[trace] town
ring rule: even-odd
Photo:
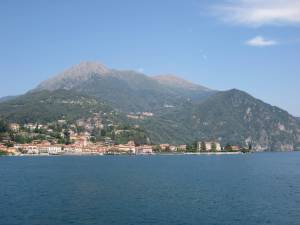
[[[28,155],[124,155],[122,154],[133,155],[170,154],[217,154],[249,152],[252,146],[242,147],[234,145],[227,145],[224,147],[216,140],[211,141],[203,140],[197,141],[192,144],[186,144],[174,145],[166,143],[164,144],[157,144],[141,142],[137,139],[138,144],[129,136],[120,143],[120,141],[116,142],[116,136],[125,131],[123,130],[115,130],[112,138],[104,128],[103,124],[95,117],[91,124],[91,119],[85,120],[77,120],[75,124],[68,126],[66,120],[57,120],[55,124],[51,123],[46,125],[29,123],[21,125],[17,123],[11,123],[5,124],[1,121],[0,128],[0,133],[2,133],[0,141],[0,155],[7,155],[23,156]],[[92,135],[94,128],[99,128],[100,132],[105,134],[100,139]]]

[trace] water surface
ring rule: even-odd
[[[261,225],[265,224],[280,225],[300,225],[300,153],[263,153],[258,154],[210,156],[121,156],[83,157],[0,157],[0,225],[7,225],[19,224],[26,225],[92,224],[115,225],[197,225],[201,224],[208,225]]]

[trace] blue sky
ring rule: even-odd
[[[150,75],[171,73],[211,88],[222,90],[236,88],[244,90],[268,103],[282,107],[294,115],[300,116],[300,106],[298,98],[300,97],[300,5],[299,0],[236,0],[226,1],[204,0],[101,0],[94,1],[90,0],[35,0],[20,1],[10,0],[1,0],[0,5],[0,73],[1,83],[0,96],[21,94],[34,87],[40,82],[73,65],[85,60],[97,60],[112,68],[138,70]]]

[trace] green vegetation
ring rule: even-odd
[[[0,149],[0,157],[3,156],[7,155],[7,152],[1,151]]]
[[[215,142],[214,141],[211,145],[211,149],[214,153],[215,152],[217,151],[217,147]]]
[[[56,121],[63,118],[68,121],[73,121],[83,116],[87,116],[92,114],[92,113],[101,111],[102,112],[110,113],[113,109],[105,104],[90,97],[70,91],[63,90],[59,90],[54,92],[46,91],[30,93],[24,95],[10,101],[7,101],[0,104],[0,114],[5,120],[10,121],[17,122],[23,124],[32,122],[43,123]]]
[[[201,151],[205,151],[204,152],[208,149],[206,149],[206,145],[204,141],[202,141],[201,144]]]
[[[43,130],[36,129],[35,133],[40,134],[39,139],[57,138],[60,143],[70,143],[68,134],[61,134],[63,128],[55,121],[63,119],[68,124],[74,123],[77,119],[90,117],[95,113],[101,112],[105,128],[92,131],[92,141],[98,141],[109,137],[117,143],[125,143],[130,139],[139,144],[150,143],[158,144],[163,143],[178,144],[191,143],[195,140],[221,140],[223,147],[227,143],[234,143],[242,147],[250,139],[254,150],[258,145],[271,150],[277,150],[285,146],[295,147],[300,146],[300,123],[286,112],[276,107],[271,106],[241,91],[235,90],[220,92],[210,92],[205,96],[203,91],[193,91],[182,88],[163,85],[147,77],[141,76],[132,72],[123,72],[113,71],[111,75],[104,78],[100,76],[95,76],[76,87],[76,91],[61,90],[51,91],[39,91],[31,92],[8,101],[0,103],[0,117],[9,122],[17,122],[22,124],[31,122],[45,124],[50,122],[54,132],[48,133]],[[144,111],[154,112],[154,116],[141,119],[130,119],[125,116],[131,112],[142,112]],[[31,137],[25,134],[13,134],[13,139],[24,144],[38,136]],[[9,137],[6,125],[0,123],[1,138]],[[197,151],[197,146],[190,145],[187,150],[191,152]],[[84,132],[84,127],[76,126],[74,132]],[[167,104],[173,107],[163,107]],[[113,128],[107,125],[113,123]],[[205,151],[204,145],[200,148]]]
[[[187,144],[187,150],[185,151],[190,152],[197,152],[197,142],[193,142],[192,144]]]

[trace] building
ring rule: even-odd
[[[60,119],[61,120],[57,120],[57,122],[59,125],[63,125],[67,123],[66,120]]]
[[[31,131],[32,131],[36,128],[37,124],[27,123],[29,124],[25,124],[24,127],[25,128],[30,130]]]
[[[136,154],[136,152],[135,143],[132,141],[130,141],[126,144],[121,144],[117,146],[118,151],[121,152],[125,153]]]
[[[0,151],[4,151],[6,148],[7,147],[2,144],[0,144]]]
[[[240,151],[241,149],[241,147],[239,146],[230,146],[230,150],[233,151]]]
[[[143,111],[142,116],[151,117],[154,115],[152,112],[144,112]]]
[[[221,151],[222,149],[220,143],[216,142],[199,142],[198,141],[197,146],[198,151],[209,151],[207,152],[215,150],[216,151]],[[204,143],[205,149],[201,149],[203,148],[202,144],[203,145]],[[213,149],[214,148],[216,149]]]
[[[28,144],[22,144],[14,146],[17,148],[15,149],[17,149],[23,153],[30,154],[39,154],[39,150],[37,146],[36,145]]]
[[[186,151],[187,149],[187,145],[183,144],[185,145],[180,145],[177,147],[177,151]]]
[[[151,145],[140,145],[142,146],[138,146],[136,149],[136,154],[153,154],[153,149]]]
[[[72,141],[75,145],[83,147],[86,147],[88,143],[88,138],[84,135],[71,135],[70,137],[71,143]]]
[[[170,149],[170,144],[161,144],[159,145],[161,150],[164,151],[169,151]]]
[[[83,147],[79,145],[73,144],[71,145],[66,145],[63,147],[63,151],[67,153],[71,153],[78,154],[83,152]]]
[[[104,141],[106,146],[109,146],[114,145],[114,141],[109,137],[105,137]]]
[[[52,155],[62,154],[63,153],[62,149],[62,145],[53,145],[49,146],[49,154]]]
[[[173,145],[171,145],[170,144],[169,149],[171,152],[176,152],[177,151],[177,147]]]
[[[15,132],[18,132],[20,129],[20,125],[16,123],[13,123],[9,124],[10,131],[11,130]]]

